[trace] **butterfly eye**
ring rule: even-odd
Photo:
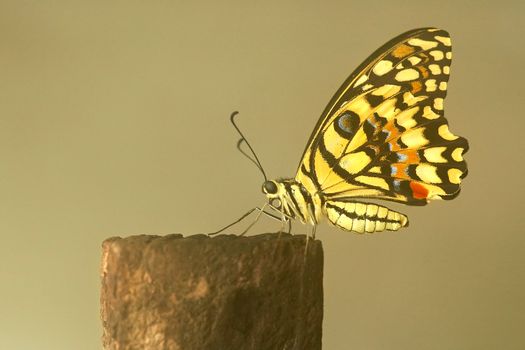
[[[280,199],[276,198],[275,198],[270,201],[270,205],[276,208],[280,208],[281,207],[281,203]]]
[[[360,119],[358,115],[350,111],[346,111],[346,112],[340,115],[337,119],[337,129],[344,134],[348,134],[352,135],[359,129],[360,123]]]
[[[263,184],[263,193],[270,194],[276,194],[278,190],[276,185],[275,182],[271,181],[265,181]]]

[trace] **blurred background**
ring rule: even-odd
[[[317,234],[325,249],[325,292],[324,349],[525,349],[525,263],[523,162],[525,35],[525,6],[520,1],[380,1],[270,2],[248,1],[195,2],[185,1],[0,1],[0,349],[66,349],[87,350],[100,349],[101,323],[99,317],[99,266],[101,242],[108,237],[138,234],[199,233],[216,230],[265,200],[260,192],[262,179],[256,168],[234,149],[238,137],[228,120],[231,111],[240,110],[239,124],[251,142],[270,177],[293,176],[308,137],[326,103],[351,71],[384,42],[409,29],[431,25],[448,30],[452,36],[454,59],[445,111],[453,132],[470,139],[469,176],[464,180],[462,194],[454,201],[432,203],[425,207],[389,206],[409,215],[412,225],[401,232],[359,236],[322,225]],[[279,224],[264,218],[252,233],[278,230]],[[305,228],[295,224],[295,233],[304,233]]]

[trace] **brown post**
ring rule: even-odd
[[[323,303],[323,252],[321,242],[310,240],[305,255],[306,237],[284,234],[266,234],[247,237],[223,235],[212,238],[201,234],[184,238],[180,235],[156,236],[134,236],[126,238],[110,238],[103,243],[102,267],[101,313],[103,324],[103,345],[106,350],[228,350],[233,349],[252,350],[321,350]]]

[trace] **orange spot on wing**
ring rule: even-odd
[[[417,66],[417,69],[421,72],[423,77],[426,78],[428,78],[429,74],[427,69],[423,66]]]
[[[390,133],[387,140],[391,140],[396,139],[400,136],[399,131],[396,126],[395,126],[393,121],[389,121],[383,128],[383,130],[385,130],[389,132]]]
[[[412,87],[411,92],[414,94],[422,90],[422,86],[421,82],[417,81],[410,82]]]
[[[396,171],[394,177],[400,179],[410,179],[410,178],[407,174],[407,164],[403,163],[396,163],[391,165],[396,168]]]
[[[383,130],[390,132],[388,138],[384,141],[389,142],[391,146],[390,150],[393,152],[397,151],[401,149],[396,140],[400,137],[400,133],[397,127],[395,126],[393,121],[389,121],[383,128]]]
[[[428,195],[429,192],[427,188],[424,187],[424,186],[417,182],[411,181],[410,184],[410,189],[411,187],[413,193],[413,197],[416,199],[426,199]]]
[[[392,152],[395,152],[401,149],[400,147],[395,140],[390,142],[389,142],[391,146],[390,147]]]
[[[396,57],[397,58],[402,58],[407,56],[415,51],[414,48],[411,47],[405,44],[402,44],[398,46],[392,51],[392,56]]]
[[[404,155],[408,158],[403,162],[412,164],[419,163],[420,159],[418,154],[416,150],[401,150],[397,152]]]

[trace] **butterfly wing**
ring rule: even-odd
[[[462,155],[469,149],[466,139],[454,135],[449,131],[447,121],[444,117],[443,102],[446,94],[451,62],[451,44],[448,32],[433,28],[423,28],[410,31],[393,39],[377,50],[350,75],[327,105],[311,136],[304,153],[295,178],[312,193],[321,192],[325,198],[336,199],[358,197],[387,199],[413,205],[424,205],[431,199],[451,199],[459,193],[461,179],[467,175],[467,167]]]

